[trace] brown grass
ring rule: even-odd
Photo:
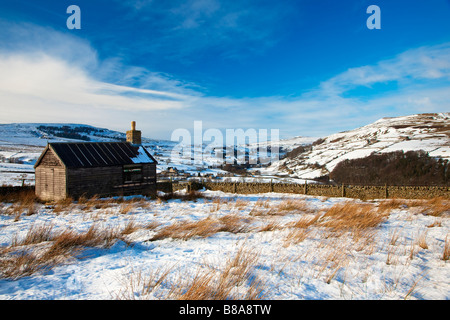
[[[121,234],[124,235],[128,235],[132,233],[141,228],[135,221],[136,220],[130,219],[126,224],[124,228],[122,229]]]
[[[242,210],[248,207],[249,203],[249,201],[240,199],[236,199],[236,201],[234,203],[234,207],[238,210]]]
[[[177,222],[171,225],[164,227],[160,230],[149,241],[154,241],[169,238],[175,239],[186,240],[190,239],[196,236],[204,238],[216,233],[220,230],[220,223],[215,219],[209,217],[200,221],[192,222]]]
[[[70,211],[70,209],[74,206],[74,202],[73,198],[69,197],[68,198],[61,200],[57,201],[54,203],[53,212],[56,213],[60,213],[66,211]]]
[[[192,277],[185,274],[177,276],[172,276],[174,266],[162,269],[152,270],[148,274],[144,275],[142,271],[133,272],[124,283],[123,288],[116,294],[116,298],[129,300],[140,299],[155,299],[188,300],[233,300],[238,299],[248,300],[261,299],[264,286],[254,275],[252,271],[258,262],[259,254],[247,248],[243,244],[231,258],[226,258],[223,266],[199,265],[195,271]]]
[[[336,204],[327,210],[321,219],[322,220],[321,225],[332,229],[336,231],[349,231],[364,230],[374,228],[378,226],[386,220],[388,216],[387,214],[378,212],[372,204],[357,204],[348,202],[341,204]]]
[[[427,201],[425,205],[427,209],[426,213],[429,215],[438,217],[439,216],[450,213],[450,200],[441,197],[437,197]]]
[[[74,250],[84,247],[95,247],[99,246],[107,248],[111,246],[116,239],[120,238],[120,233],[116,230],[109,228],[100,229],[94,223],[87,231],[83,233],[79,233],[73,230],[66,230],[61,232],[54,237],[52,246],[49,251],[62,252],[71,252]]]
[[[37,257],[31,253],[26,251],[14,252],[14,253],[9,255],[3,254],[3,256],[0,260],[0,278],[5,278],[15,280],[27,276],[29,276],[37,272],[50,269],[57,264],[54,259],[50,259],[46,257],[42,258]]]
[[[277,230],[285,228],[286,227],[279,222],[277,221],[270,221],[267,223],[262,227],[258,229],[258,232],[265,232]]]
[[[70,257],[75,257],[87,247],[109,247],[117,239],[121,239],[122,234],[118,231],[108,228],[101,229],[93,224],[85,233],[79,233],[73,230],[66,230],[59,232],[53,232],[53,224],[45,224],[37,226],[32,224],[24,238],[19,240],[17,236],[14,237],[10,246],[2,248],[1,252],[0,267],[0,277],[13,279],[17,279],[34,273],[43,270],[48,270],[61,263]],[[49,241],[48,245],[38,248],[32,246]]]
[[[11,245],[13,247],[34,244],[36,244],[47,241],[53,241],[53,234],[52,232],[54,225],[50,223],[46,223],[38,226],[33,224],[30,226],[24,238],[19,240],[17,234],[13,237]]]
[[[290,214],[311,213],[315,211],[309,206],[307,202],[303,200],[293,199],[287,199],[283,200],[277,205],[271,205],[269,200],[268,199],[264,200],[258,200],[253,207],[249,214],[252,216],[284,216]]]
[[[288,225],[288,227],[299,228],[305,229],[317,223],[319,220],[321,216],[320,214],[317,214],[312,217],[310,216],[303,216],[301,217],[296,221]]]
[[[251,220],[232,214],[230,214],[219,218],[209,217],[198,221],[190,222],[177,222],[171,225],[162,228],[148,241],[155,241],[169,238],[183,240],[187,240],[196,237],[207,238],[219,232],[241,233],[253,230],[249,224]]]
[[[420,233],[416,241],[417,245],[421,248],[425,250],[428,249],[427,238],[426,240],[427,235],[427,231]]]
[[[378,211],[381,213],[390,212],[391,210],[400,208],[403,205],[405,205],[405,201],[400,199],[390,199],[388,200],[384,200],[379,203],[378,207]]]
[[[12,203],[7,209],[3,209],[1,213],[8,215],[12,215],[15,217],[14,221],[19,221],[21,216],[25,214],[28,216],[35,214],[38,210],[38,204],[37,199],[33,191],[22,191],[11,193],[5,195],[1,195],[0,198],[6,203]]]
[[[276,209],[279,214],[301,213],[308,213],[312,212],[312,210],[306,201],[302,200],[292,199],[288,199],[283,201],[282,201]]]
[[[233,258],[227,260],[225,266],[219,273],[208,270],[203,270],[199,269],[193,279],[186,283],[179,289],[174,292],[175,298],[179,300],[217,300],[236,299],[251,300],[260,299],[262,294],[263,288],[262,283],[252,276],[251,271],[257,263],[259,255],[242,246],[237,252]],[[249,285],[244,294],[234,292],[236,288],[245,284]]]
[[[447,235],[446,237],[444,247],[442,258],[442,260],[447,261],[450,259],[450,240]]]
[[[219,218],[219,220],[222,225],[220,229],[218,230],[221,232],[228,232],[236,234],[237,233],[245,233],[254,230],[250,225],[253,219],[249,218],[245,218],[235,214],[228,214],[230,215],[223,216]]]
[[[0,194],[0,202],[11,203],[35,202],[39,201],[38,200],[35,194],[34,190],[22,190],[18,191],[11,192],[4,194]]]
[[[210,208],[210,212],[215,212],[220,210],[220,208],[229,203],[228,199],[224,198],[216,197],[212,199],[212,203]]]
[[[300,228],[295,228],[290,230],[288,234],[284,240],[285,246],[288,246],[292,244],[297,244],[304,241],[307,238],[311,231],[306,229]]]
[[[171,272],[173,268],[166,268],[165,270],[163,269],[151,270],[149,273],[145,274],[140,270],[136,271],[132,270],[131,276],[127,277],[127,278],[123,283],[122,288],[115,294],[114,298],[120,300],[135,300],[139,298],[146,297],[153,293],[157,293],[164,283],[164,282]]]

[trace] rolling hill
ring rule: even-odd
[[[363,158],[373,153],[384,153],[396,151],[415,151],[422,150],[426,152],[432,157],[439,157],[445,159],[450,159],[450,113],[441,113],[437,114],[421,114],[392,118],[383,118],[371,124],[349,131],[337,133],[318,140],[310,146],[305,147],[280,161],[273,164],[263,171],[267,174],[283,174],[303,179],[314,179],[329,174],[339,162],[349,159]]]

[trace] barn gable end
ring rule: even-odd
[[[60,200],[66,198],[67,193],[66,186],[66,169],[63,163],[51,147],[48,145],[35,165],[35,192],[38,197],[43,200]]]

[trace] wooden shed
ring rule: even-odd
[[[35,165],[35,190],[38,197],[43,200],[60,200],[70,197],[75,199],[83,195],[89,197],[94,195],[103,196],[114,196],[140,194],[150,196],[156,196],[156,168],[157,162],[147,150],[141,144],[133,144],[131,140],[126,142],[97,142],[75,143],[48,143]]]

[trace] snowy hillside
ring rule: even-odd
[[[48,142],[106,142],[123,141],[127,138],[125,133],[82,124],[46,123],[14,123],[14,124],[0,124],[0,184],[11,185],[34,184],[34,170],[33,166]],[[180,144],[176,141],[156,140],[143,137],[141,142],[154,156],[159,164],[157,168],[159,173],[172,167],[191,175],[228,174],[219,168],[228,158],[219,156],[219,151],[223,151],[222,147],[210,148],[206,142],[201,146],[194,146],[189,153],[172,151]],[[289,139],[281,140],[279,146],[282,153],[299,146],[309,144],[317,139],[308,137],[296,137]],[[252,157],[258,157],[259,153],[252,153],[251,150],[256,150],[258,146],[267,147],[266,142],[255,145],[243,146],[234,146],[234,153],[239,154],[248,154]],[[277,179],[277,177],[270,175],[266,179]],[[275,155],[275,160],[279,157]],[[299,183],[304,183],[302,179]],[[292,182],[298,181],[294,179]]]
[[[392,118],[384,118],[366,126],[353,130],[334,134],[324,138],[311,148],[295,157],[284,159],[274,164],[264,172],[269,173],[286,173],[304,179],[313,179],[330,173],[339,162],[348,159],[363,158],[374,152],[382,153],[403,150],[403,151],[422,150],[428,152],[430,156],[450,159],[450,113],[442,113],[438,114],[423,114]]]
[[[279,141],[280,156],[300,146],[309,146],[301,153],[272,163],[269,167],[262,165],[255,166],[249,170],[250,174],[258,174],[258,180],[271,179],[302,183],[307,180],[329,174],[338,163],[344,160],[366,157],[373,152],[382,152],[421,150],[428,152],[430,156],[450,159],[450,112],[439,114],[427,114],[381,119],[372,124],[353,130],[334,134],[322,139],[314,137],[297,137]],[[0,184],[10,184],[33,183],[33,166],[47,142],[72,141],[125,141],[125,133],[79,124],[50,124],[40,123],[24,124],[8,124],[0,125]],[[177,141],[155,140],[143,137],[143,144],[154,156],[158,162],[158,172],[162,172],[172,167],[192,176],[229,174],[219,168],[230,158],[222,157],[225,153],[225,147],[212,147],[207,144],[196,146],[188,153],[177,149],[179,145]],[[277,160],[277,154],[270,154],[270,148],[264,142],[257,145],[244,145],[234,146],[234,153],[247,156],[249,160],[255,157],[261,159],[261,154],[253,152],[258,147],[269,150],[267,156]]]

